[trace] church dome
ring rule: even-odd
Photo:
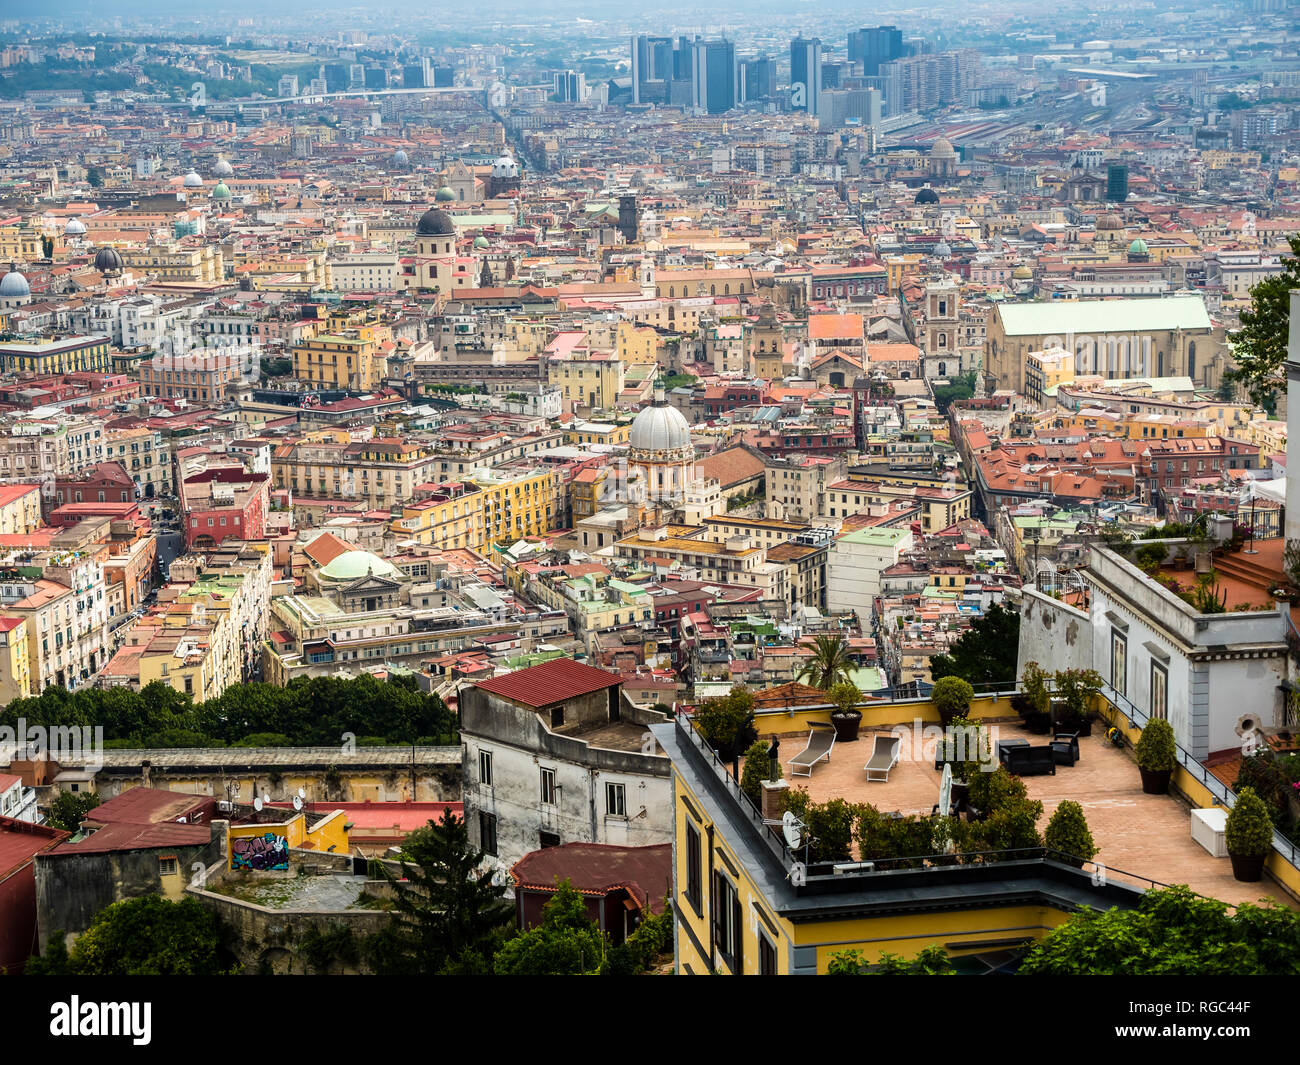
[[[450,216],[443,211],[431,207],[419,219],[416,230],[416,236],[455,236],[455,227]]]
[[[231,192],[224,182],[219,182],[215,187],[211,195],[214,200],[229,201],[232,196]]]
[[[691,446],[689,426],[684,416],[674,407],[658,403],[640,411],[635,418],[630,429],[629,443],[631,448],[645,452],[667,452]]]
[[[30,289],[28,281],[23,274],[12,267],[0,280],[0,298],[9,299],[18,299],[30,296]]]
[[[191,171],[185,175],[183,182],[183,188],[200,188],[203,184],[202,178],[195,171]]]
[[[930,159],[952,159],[956,157],[956,153],[951,143],[945,137],[940,137],[934,141],[930,153]]]
[[[386,560],[370,552],[362,550],[352,550],[341,553],[320,570],[320,575],[326,579],[343,582],[350,582],[369,575],[392,579],[400,579],[400,571]]]
[[[507,154],[499,157],[492,163],[492,177],[497,178],[513,179],[519,177],[519,167],[514,158]]]
[[[1013,279],[1018,280],[1029,280],[1033,278],[1032,270],[1026,265],[1022,264],[1014,269],[1012,275]]]
[[[399,149],[394,152],[392,158],[392,164],[395,166],[406,166],[409,162],[409,158],[407,153],[403,150]]]
[[[437,190],[435,194],[435,202],[450,202],[456,199],[454,191],[449,187],[444,185]]]
[[[214,168],[214,175],[219,178],[224,178],[233,176],[234,171],[232,166],[226,159],[219,159]]]
[[[1124,228],[1122,219],[1116,214],[1112,212],[1108,212],[1099,216],[1094,227],[1098,231],[1113,231],[1120,230]]]
[[[1148,254],[1148,246],[1145,241],[1140,238],[1135,238],[1128,247],[1128,254],[1133,255],[1144,255]]]
[[[473,242],[474,249],[480,250],[489,249],[489,241],[485,236],[481,235],[475,238]]]
[[[939,257],[946,258],[952,254],[951,246],[945,241],[941,239],[934,249],[934,254]]]
[[[94,269],[102,273],[113,271],[120,271],[124,264],[121,255],[114,247],[103,247],[97,251],[94,260]]]
[[[919,205],[936,204],[940,202],[937,192],[928,186],[920,189],[916,194],[914,199],[914,203]]]
[[[65,224],[64,233],[66,236],[75,237],[82,236],[87,232],[85,224],[75,217],[73,217]]]

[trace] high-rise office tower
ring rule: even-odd
[[[586,91],[585,74],[570,70],[554,73],[554,94],[557,102],[577,103],[583,101],[587,95]]]
[[[766,55],[742,61],[740,65],[741,82],[740,89],[740,102],[768,101],[776,100],[776,61]]]
[[[647,93],[647,87],[654,83],[663,83],[673,80],[675,75],[673,45],[672,38],[641,35],[631,37],[631,75],[633,103],[658,102],[666,98],[666,91],[662,85],[657,84]]]
[[[818,115],[818,102],[822,89],[821,44],[820,39],[805,39],[800,37],[791,41],[791,103],[792,109]]]
[[[717,114],[732,110],[737,104],[737,68],[734,43],[724,40],[712,41],[696,40],[692,46],[692,101],[694,109],[700,113]]]
[[[850,62],[863,62],[865,76],[877,76],[880,72],[880,65],[898,58],[904,55],[901,31],[892,26],[861,29],[848,35],[848,58]]]
[[[1113,164],[1108,164],[1107,175],[1106,197],[1109,202],[1123,203],[1128,197],[1128,166],[1124,164]]]

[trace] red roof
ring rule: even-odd
[[[618,686],[621,682],[619,675],[565,658],[557,658],[545,663],[478,683],[477,687],[515,702],[534,707],[548,706],[603,689]]]
[[[0,817],[0,880],[5,879],[9,874],[25,865],[35,854],[53,847],[69,837],[70,833],[44,825],[38,825],[6,817]]]
[[[625,889],[641,908],[652,913],[661,913],[671,888],[672,866],[672,843],[637,847],[587,843],[569,843],[532,852],[515,864],[510,870],[518,886],[540,891],[554,892],[558,880],[568,879],[580,894],[604,896],[619,888]]]

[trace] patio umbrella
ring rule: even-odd
[[[953,782],[951,764],[945,763],[942,771],[938,805],[940,816],[948,816],[950,811]]]

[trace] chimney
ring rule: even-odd
[[[141,786],[147,788],[151,788],[151,761],[148,759],[143,759],[141,765]]]

